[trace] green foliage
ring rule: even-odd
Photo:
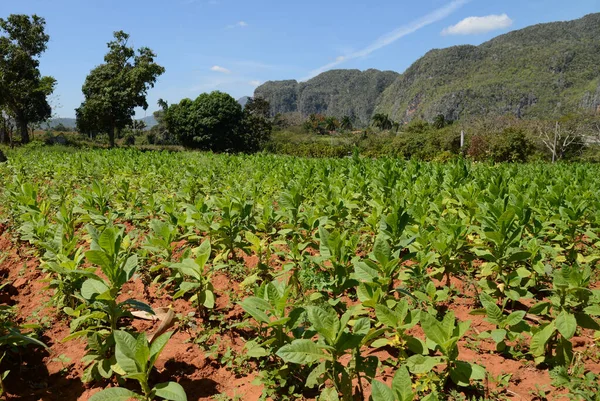
[[[29,124],[40,122],[50,117],[52,110],[46,98],[53,93],[56,82],[54,78],[49,76],[41,76],[39,69],[39,58],[46,49],[49,37],[45,32],[45,19],[35,15],[30,16],[12,14],[6,19],[0,18],[0,60],[0,111],[7,111],[10,116],[15,119],[23,143],[29,143]]]
[[[187,397],[181,385],[175,382],[160,383],[151,388],[149,384],[149,376],[156,361],[169,340],[172,333],[166,333],[156,338],[150,343],[143,332],[136,337],[126,332],[121,330],[113,332],[116,345],[116,350],[115,354],[116,364],[111,368],[125,379],[132,379],[138,381],[143,393],[143,397],[128,389],[118,387],[107,389],[93,395],[89,400],[93,401],[138,399],[149,401],[157,398],[174,401],[187,401]]]
[[[78,131],[89,134],[104,133],[109,134],[110,146],[114,147],[117,133],[132,123],[132,118],[136,107],[148,108],[146,97],[148,90],[153,87],[158,77],[166,70],[155,62],[156,55],[147,47],[140,48],[136,54],[135,50],[127,45],[129,35],[122,31],[114,32],[114,40],[108,43],[109,50],[104,59],[105,63],[94,68],[87,77],[82,89],[85,99],[81,106],[76,110]]]
[[[266,117],[266,105],[260,101],[251,100],[244,111],[236,100],[229,95],[218,91],[209,94],[205,93],[198,96],[195,100],[185,99],[178,104],[171,105],[166,111],[164,119],[168,130],[177,137],[182,144],[187,147],[220,152],[227,151],[248,151],[257,150],[266,140],[270,133],[270,125]]]

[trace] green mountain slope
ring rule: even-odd
[[[389,114],[396,121],[406,121],[416,118],[431,120],[440,113],[451,120],[473,115],[512,114],[517,116],[550,117],[584,108],[600,111],[600,14],[592,14],[576,21],[541,24],[503,35],[479,46],[461,46],[431,51],[416,62],[391,85],[385,91],[379,100],[376,111]]]
[[[383,92],[399,75],[395,72],[370,69],[366,71],[352,70],[331,70],[305,82],[290,81],[271,81],[262,85],[255,90],[254,96],[263,98],[271,102],[272,114],[294,112],[299,112],[305,116],[315,113],[338,117],[353,116],[357,122],[368,123],[373,113],[378,98]]]

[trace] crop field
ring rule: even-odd
[[[420,400],[600,400],[600,166],[589,164],[479,164],[459,160],[443,164],[389,159],[305,159],[266,155],[219,155],[191,152],[142,152],[134,150],[79,150],[30,146],[5,152],[10,162],[0,164],[0,372],[4,397],[11,400],[288,400],[347,400],[399,401]]]

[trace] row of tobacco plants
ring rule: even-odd
[[[71,333],[64,341],[85,341],[86,348],[84,381],[108,388],[94,395],[92,400],[141,399],[186,400],[185,389],[176,382],[152,383],[150,372],[164,347],[168,347],[171,331],[152,337],[136,332],[131,325],[132,312],[155,313],[149,304],[123,296],[122,287],[133,279],[159,287],[173,299],[184,298],[194,305],[200,325],[188,330],[193,341],[206,349],[228,330],[246,338],[245,354],[232,361],[237,372],[252,363],[264,388],[263,398],[337,400],[370,399],[374,401],[494,399],[506,396],[501,386],[490,395],[487,369],[460,355],[465,341],[492,344],[492,353],[550,370],[555,388],[566,389],[572,399],[597,400],[600,378],[586,368],[590,354],[573,348],[574,337],[588,337],[597,346],[600,341],[600,295],[598,275],[600,219],[600,166],[580,164],[487,165],[458,161],[446,164],[353,158],[315,160],[263,155],[245,156],[112,150],[70,151],[31,147],[7,152],[10,162],[0,165],[1,219],[12,228],[14,234],[37,249],[55,313],[69,322]],[[218,271],[241,283],[238,298],[246,317],[224,322],[210,278]],[[9,356],[19,347],[44,346],[3,314],[0,348]],[[485,315],[487,331],[472,330],[468,319],[457,319],[453,307],[458,299],[470,299],[471,315]],[[243,261],[250,256],[258,260],[251,268]],[[126,380],[139,382],[139,386],[121,387]],[[185,318],[170,331],[182,328]]]

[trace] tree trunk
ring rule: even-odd
[[[30,140],[27,121],[23,118],[19,119],[18,119],[17,123],[19,128],[19,132],[21,136],[21,142],[22,144],[26,144],[30,142]]]
[[[109,132],[109,136],[110,148],[114,148],[115,146],[115,142],[116,128],[114,124],[113,124]]]

